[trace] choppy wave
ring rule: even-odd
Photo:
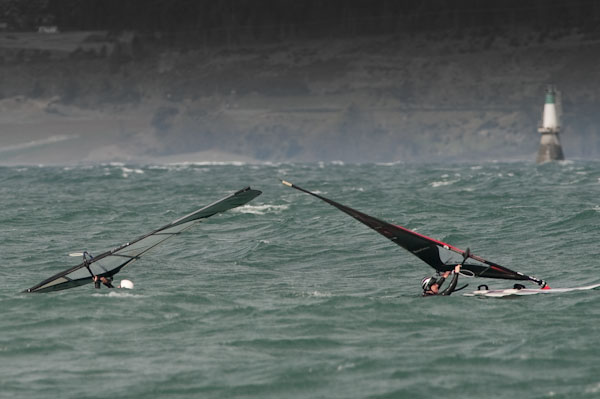
[[[444,180],[442,181],[435,181],[430,183],[430,185],[434,188],[451,185],[456,183],[460,181],[458,180]]]
[[[280,213],[285,210],[289,209],[289,205],[272,205],[266,204],[264,205],[245,205],[239,208],[235,208],[232,212],[239,213],[245,213],[250,214],[263,215],[267,213]]]
[[[101,297],[106,298],[104,297],[115,298],[145,298],[148,296],[137,294],[132,294],[131,292],[120,290],[109,290],[109,292],[107,288],[108,293],[96,293],[91,295],[94,297]]]
[[[129,177],[132,174],[143,174],[145,173],[142,169],[138,168],[133,168],[135,169],[125,167],[121,167],[122,175],[125,178]]]
[[[249,164],[247,162],[237,161],[211,161],[189,162],[180,162],[170,163],[163,167],[167,168],[170,167],[182,167],[205,166],[222,166],[226,165],[237,166],[245,166]]]

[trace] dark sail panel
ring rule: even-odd
[[[151,249],[170,238],[183,232],[202,220],[209,217],[245,204],[261,194],[261,191],[251,189],[248,187],[176,220],[154,231],[95,257],[84,254],[84,261],[76,266],[57,274],[29,289],[24,292],[43,292],[56,291],[75,287],[92,282],[94,275],[107,277],[111,277]]]
[[[442,272],[451,270],[458,264],[463,262],[465,251],[451,245],[413,231],[403,227],[391,224],[341,204],[288,182],[282,181],[286,185],[311,195],[324,201],[356,219],[407,250],[438,271]],[[542,280],[514,271],[473,254],[468,255],[470,261],[463,264],[462,270],[471,272],[475,276],[480,277],[515,280],[528,280],[540,284],[545,284]],[[457,254],[461,257],[452,256]]]

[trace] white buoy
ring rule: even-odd
[[[133,289],[134,287],[134,285],[132,281],[125,279],[123,281],[122,279],[118,288]]]
[[[541,134],[540,145],[535,163],[542,163],[557,160],[564,160],[564,156],[559,138],[560,129],[559,108],[560,104],[559,100],[559,94],[555,88],[551,86],[547,90],[541,124],[537,130]]]

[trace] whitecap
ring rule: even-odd
[[[202,161],[194,162],[187,161],[183,162],[168,163],[167,165],[176,166],[246,166],[247,164],[246,162],[238,161]]]
[[[133,173],[138,174],[144,174],[144,171],[141,169],[131,169],[123,166],[122,168],[121,166],[122,176],[125,178],[129,177],[129,175]]]
[[[576,163],[572,160],[562,160],[558,161],[558,164],[562,166],[569,166],[574,164]]]
[[[100,297],[121,298],[143,298],[146,296],[142,295],[134,294],[117,289],[118,290],[112,290],[107,294],[102,293],[98,293],[92,294],[92,297]]]
[[[177,171],[185,169],[189,167],[189,165],[175,164],[164,164],[159,165],[152,165],[148,166],[148,169],[153,170],[154,170]]]
[[[235,212],[249,214],[263,215],[269,212],[273,212],[277,213],[288,209],[290,205],[273,205],[265,204],[263,205],[247,205],[233,209],[232,211]]]
[[[347,363],[339,365],[338,364],[337,371],[341,371],[348,368],[354,368],[355,366],[355,364],[353,363]]]
[[[382,162],[374,163],[378,166],[383,166],[387,167],[400,165],[404,165],[404,161],[394,161],[392,162]]]
[[[306,293],[307,296],[312,297],[322,298],[325,297],[330,297],[334,296],[330,293],[324,293],[314,290],[316,291]]]
[[[586,388],[585,392],[588,393],[599,393],[600,391],[600,382]]]
[[[329,165],[332,166],[344,166],[345,164],[343,161],[339,160],[334,160],[327,163],[322,161],[320,161],[318,163],[318,167],[320,168],[324,168]]]
[[[439,187],[444,186],[450,185],[455,183],[459,181],[457,180],[449,180],[447,181],[435,181],[431,183],[431,186],[435,188]]]

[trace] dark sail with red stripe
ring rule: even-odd
[[[368,215],[283,180],[283,184],[309,194],[326,202],[371,228],[413,254],[436,270],[441,272],[453,270],[456,265],[464,262],[460,272],[468,271],[477,277],[516,280],[528,280],[544,286],[545,281],[512,270],[448,244],[410,230],[401,226],[394,225]]]

